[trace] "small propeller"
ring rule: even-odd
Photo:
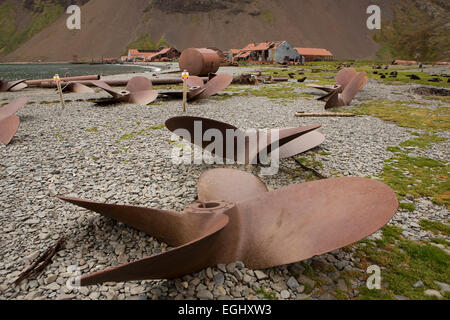
[[[176,278],[222,263],[242,261],[250,268],[263,269],[300,261],[344,247],[365,238],[378,230],[388,222],[398,209],[398,202],[393,190],[383,183],[365,178],[336,178],[293,185],[269,192],[263,182],[251,174],[231,169],[215,169],[205,172],[200,178],[198,184],[199,201],[188,206],[181,212],[97,203],[79,199],[61,197],[61,199],[120,221],[176,246],[167,252],[101,271],[81,278],[81,286],[92,285],[104,282],[119,282],[137,280]]]

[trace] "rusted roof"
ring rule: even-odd
[[[245,52],[241,52],[235,56],[237,57],[235,58],[246,58],[250,56],[248,55],[250,55],[252,51],[243,51]]]
[[[295,48],[300,55],[307,56],[333,56],[333,54],[329,51],[325,49],[319,48]]]

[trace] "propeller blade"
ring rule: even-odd
[[[19,110],[28,102],[29,98],[20,98],[13,101],[5,106],[0,108],[0,121],[5,119],[8,118],[13,115]]]
[[[326,109],[343,106],[345,105],[344,101],[342,99],[342,94],[341,94],[336,91],[329,95],[326,101],[325,108]]]
[[[198,271],[212,265],[219,263],[217,256],[221,249],[217,244],[217,239],[221,230],[227,226],[229,220],[228,216],[219,213],[211,215],[214,222],[206,233],[200,237],[182,246],[158,255],[153,256],[130,263],[104,270],[81,278],[80,285],[85,286],[106,282],[120,282],[136,280],[165,279],[171,279],[175,278]],[[191,227],[195,228],[195,224]]]
[[[269,192],[266,186],[260,179],[253,175],[242,171],[230,169],[214,169],[205,172],[200,176],[197,187],[198,191],[198,197],[199,201],[206,202],[217,200],[219,199],[225,201],[234,203],[246,199],[252,198],[262,193]]]
[[[0,142],[6,145],[8,145],[16,133],[19,127],[20,123],[20,121],[18,117],[14,115],[13,115],[5,119],[1,120],[0,121]]]
[[[323,86],[319,85],[311,84],[307,84],[306,87],[308,87],[316,89],[329,93],[335,90],[336,88],[334,86],[330,87]]]
[[[367,81],[365,72],[361,72],[354,78],[352,80],[347,87],[346,87],[341,96],[343,101],[344,105],[348,106],[359,91],[365,84]]]
[[[279,149],[279,159],[284,159],[298,155],[307,151],[315,148],[322,144],[325,140],[325,136],[321,133],[315,130],[297,138],[294,140],[283,145]]]
[[[29,86],[25,83],[23,83],[27,80],[18,80],[20,81],[9,82],[9,87],[8,91],[10,91],[14,92],[22,90],[28,87]]]
[[[103,81],[97,80],[93,80],[92,83],[95,86],[101,89],[102,89],[108,93],[116,99],[119,99],[124,97],[124,95],[118,92],[117,92],[106,83]]]
[[[144,105],[150,104],[152,102],[156,100],[158,96],[158,92],[153,90],[146,90],[144,91],[133,92],[128,95],[128,102],[133,104]]]
[[[391,219],[398,209],[398,202],[395,194],[391,188],[381,182],[364,178],[335,178],[290,186],[254,197],[237,203],[236,208],[240,215],[240,255],[239,259],[252,269],[263,269],[297,262],[347,246],[367,237],[377,231]]]
[[[126,88],[126,90],[130,92],[131,93],[142,91],[152,90],[152,84],[151,80],[145,77],[139,76],[135,77],[128,81]]]
[[[190,76],[188,80],[187,79],[187,84],[190,88],[195,87],[202,87],[204,86],[204,82],[201,77],[195,76]]]
[[[212,79],[207,82],[205,86],[206,90],[197,96],[196,95],[195,100],[204,99],[208,98],[218,93],[226,88],[231,84],[233,80],[233,76],[228,74],[222,74],[216,76]]]
[[[352,80],[354,78],[357,76],[357,73],[355,69],[351,68],[344,68],[346,69],[341,69],[338,73],[336,77],[336,84],[341,86],[342,87],[342,91],[341,89],[340,94],[347,86]]]
[[[190,242],[204,234],[210,227],[214,219],[213,215],[203,214],[192,212],[181,212],[155,209],[126,205],[122,205],[99,203],[81,199],[66,197],[57,197],[62,200],[113,219],[153,236],[167,243],[172,246],[178,246]]]
[[[87,86],[79,83],[73,82],[69,82],[63,89],[62,87],[62,92],[67,93],[95,93],[95,91]]]

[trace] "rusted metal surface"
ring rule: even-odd
[[[98,203],[80,199],[60,197],[65,201],[119,221],[151,235],[176,248],[166,252],[107,269],[81,278],[81,285],[86,286],[106,282],[177,278],[222,263],[242,261],[251,269],[263,269],[297,262],[344,247],[365,238],[378,230],[388,222],[398,209],[397,199],[392,189],[380,182],[364,178],[336,178],[293,185],[269,192],[259,179],[250,174],[230,169],[216,169],[203,173],[198,182],[199,200],[188,206],[181,212],[153,209],[140,207]]]
[[[102,81],[92,81],[93,85],[97,87],[102,89],[111,95],[113,98],[107,101],[114,103],[128,103],[146,105],[152,102],[157,99],[159,93],[152,89],[152,84],[151,80],[145,77],[134,77],[128,82],[125,90],[119,92],[112,89],[109,85]]]
[[[0,92],[13,91],[18,91],[24,89],[28,87],[24,82],[26,81],[24,80],[22,80],[7,82],[0,79]]]
[[[277,142],[280,149],[280,157],[281,159],[299,154],[318,146],[322,143],[324,138],[322,134],[318,133],[310,135],[307,134],[316,131],[321,125],[316,125],[294,128],[287,128],[257,131],[256,136],[259,142],[256,146],[250,143],[249,135],[247,131],[226,123],[206,118],[185,116],[168,119],[165,124],[167,129],[175,133],[180,129],[185,129],[190,135],[190,142],[204,149],[210,145],[211,141],[202,140],[206,131],[213,129],[218,130],[224,138],[221,150],[214,150],[214,155],[225,159],[229,156],[226,151],[230,148],[227,144],[227,130],[231,130],[234,135],[233,144],[234,148],[233,153],[234,159],[229,160],[245,160],[245,163],[259,162],[261,153],[267,153],[267,156],[276,149],[274,147]],[[201,138],[195,137],[195,123],[201,124]],[[245,148],[238,150],[238,142],[242,136],[245,140]],[[277,135],[274,136],[275,130]],[[271,137],[277,137],[276,139]]]
[[[326,102],[325,109],[342,106],[348,106],[359,91],[367,84],[368,80],[365,72],[357,73],[355,69],[351,68],[346,68],[339,71],[336,77],[336,85],[331,87],[312,85],[308,85],[306,86],[314,88],[327,92],[327,94],[319,98],[318,100]]]
[[[232,83],[233,79],[232,75],[226,74],[222,74],[216,76],[205,84],[204,88],[206,89],[199,94],[192,98],[192,100],[195,100],[206,99],[218,93],[226,88]]]
[[[171,85],[182,84],[183,80],[178,78],[149,78],[153,85]],[[101,80],[110,86],[114,87],[125,86],[128,84],[129,80]],[[52,81],[53,82],[43,82],[38,85],[34,85],[37,87],[44,88],[56,88],[56,84]],[[71,81],[73,82],[87,86],[93,86],[92,81],[86,80],[81,81]],[[63,87],[69,84],[69,82],[62,81],[61,84]],[[200,78],[205,82],[209,79],[205,77]]]
[[[190,48],[183,51],[181,55],[179,60],[179,64],[180,70],[186,70],[193,76],[206,76],[211,73],[215,73],[219,70],[220,66],[220,58],[218,54],[214,51],[209,49],[203,48]]]
[[[27,98],[20,98],[13,101],[0,109],[0,142],[6,145],[9,144],[19,127],[20,121],[18,117],[14,115],[20,109],[26,104],[29,99]]]
[[[79,83],[74,82],[70,82],[62,88],[62,92],[65,93],[95,93],[95,91],[87,86]]]
[[[87,76],[81,76],[69,77],[61,78],[61,81],[64,82],[85,81],[88,80],[98,80],[100,79],[100,75],[89,75]],[[42,83],[54,82],[53,81],[53,79],[38,79],[36,80],[26,80],[25,83],[29,86],[38,86]]]
[[[0,121],[0,142],[6,145],[8,145],[16,133],[19,127],[20,123],[20,121],[18,117],[14,115],[13,115]]]

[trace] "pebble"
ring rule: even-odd
[[[443,297],[439,291],[430,289],[424,292],[424,294],[428,296],[432,296],[436,297],[440,299],[444,298]]]
[[[203,300],[212,300],[214,298],[212,293],[208,290],[203,290],[197,293],[197,298]]]

